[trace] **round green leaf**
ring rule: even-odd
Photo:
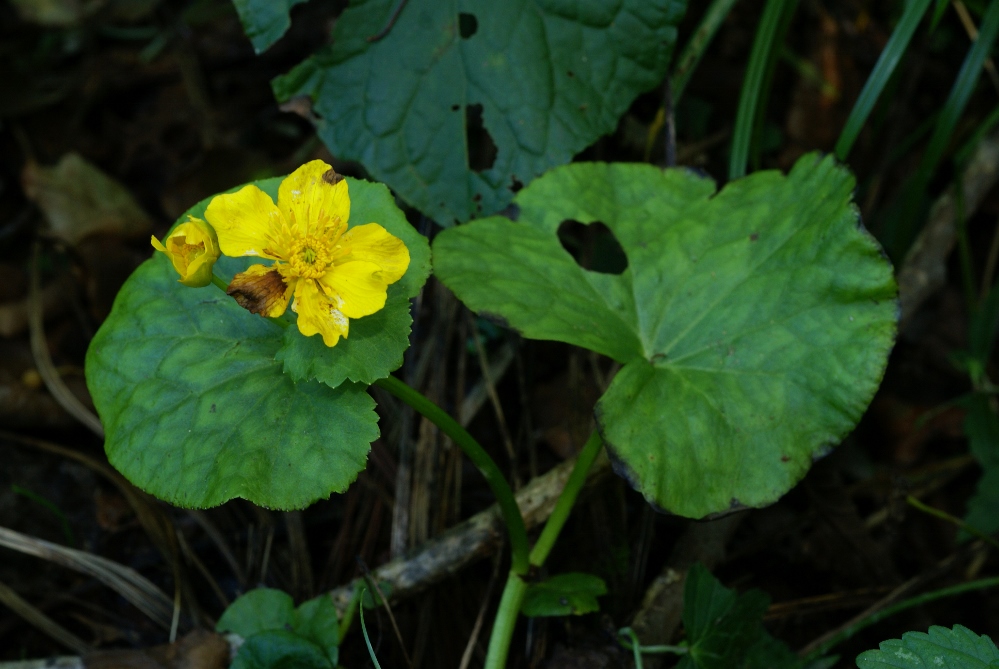
[[[333,669],[333,665],[322,649],[310,641],[288,631],[282,630],[271,630],[258,633],[246,639],[233,660],[230,669]]]
[[[280,629],[284,629],[292,623],[295,618],[295,612],[293,600],[290,595],[278,589],[266,588],[257,588],[246,593],[235,600],[223,613],[216,625],[216,631],[220,633],[231,632],[246,638],[261,631]]]
[[[87,356],[87,382],[106,431],[105,446],[110,462],[137,486],[180,507],[211,507],[238,496],[274,509],[302,508],[316,500],[345,489],[365,466],[370,443],[378,436],[377,417],[364,385],[345,382],[333,388],[318,382],[292,379],[275,359],[286,340],[280,327],[246,311],[214,286],[194,289],[181,286],[167,258],[158,253],[139,268],[124,285],[109,316],[93,340]],[[351,179],[352,225],[383,216],[387,188]],[[414,293],[425,279],[427,261],[418,240],[404,238],[415,259],[401,284]],[[227,279],[253,263],[254,259],[222,257],[215,272]],[[372,333],[387,347],[406,348],[397,333]],[[275,198],[280,179],[270,179],[256,184]],[[406,234],[389,215],[385,226],[395,234]],[[209,199],[190,209],[191,215],[202,216]],[[338,346],[342,356],[350,349]]]
[[[336,666],[339,655],[339,620],[336,608],[331,597],[326,593],[303,603],[296,609],[292,629],[294,633],[314,643],[319,647],[323,649],[331,663]]]
[[[597,405],[598,426],[619,471],[656,506],[687,517],[700,517],[738,505],[761,506],[773,502],[803,476],[814,458],[826,453],[856,424],[880,382],[895,333],[897,293],[890,266],[872,237],[862,228],[851,195],[855,180],[833,160],[812,154],[801,158],[789,175],[763,171],[731,183],[717,193],[712,181],[682,169],[662,170],[646,165],[573,164],[552,171],[517,194],[517,221],[493,217],[440,233],[434,245],[434,271],[471,309],[500,316],[527,337],[564,341],[604,353],[625,365]],[[607,224],[627,254],[628,268],[620,276],[583,270],[560,245],[556,231],[563,220]]]
[[[397,0],[374,0],[352,3],[335,24],[330,45],[273,82],[280,101],[302,95],[312,98],[319,136],[339,157],[361,161],[374,177],[387,183],[407,201],[443,225],[504,208],[517,183],[527,183],[550,167],[569,161],[573,155],[613,129],[637,95],[661,83],[667,69],[687,0],[577,0],[571,3],[534,0],[489,3],[464,0],[410,0],[396,17]],[[469,136],[483,131],[469,125],[478,116],[496,149],[494,154],[470,157]]]
[[[287,329],[277,360],[284,362],[284,371],[296,380],[316,379],[334,388],[346,381],[368,384],[385,377],[402,365],[404,352],[408,347],[412,321],[409,300],[420,291],[430,273],[430,249],[426,238],[413,228],[396,205],[391,193],[385,185],[347,178],[352,208],[348,227],[374,222],[380,224],[406,244],[410,254],[410,266],[401,280],[389,286],[385,307],[372,315],[350,321],[348,337],[340,340],[335,347],[326,347],[320,336],[304,337],[294,328]]]

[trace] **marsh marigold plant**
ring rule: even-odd
[[[384,307],[388,286],[403,277],[410,263],[409,252],[403,242],[375,222],[348,228],[350,205],[347,182],[326,163],[318,160],[304,164],[280,183],[277,204],[260,188],[249,184],[235,193],[214,197],[204,215],[216,231],[222,253],[229,256],[255,256],[276,261],[270,265],[255,264],[235,276],[226,291],[245,309],[266,317],[282,316],[293,297],[292,310],[298,314],[297,325],[303,336],[321,335],[325,344],[331,347],[348,334],[349,319],[365,317]]]

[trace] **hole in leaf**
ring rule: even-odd
[[[466,133],[469,168],[473,171],[481,172],[492,168],[497,156],[498,150],[492,138],[484,126],[482,104],[466,105]]]
[[[574,220],[566,220],[560,224],[557,233],[562,246],[583,269],[599,273],[619,275],[627,269],[628,263],[626,254],[611,230],[602,222],[594,222],[587,225]]]
[[[458,19],[459,27],[459,33],[462,39],[467,39],[473,36],[477,30],[477,19],[473,14],[465,13],[459,13]]]
[[[515,175],[511,175],[511,185],[509,186],[509,190],[514,193],[518,192],[523,188],[523,184]]]

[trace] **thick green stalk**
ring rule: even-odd
[[[483,475],[498,501],[510,537],[512,553],[512,572],[518,574],[527,574],[529,547],[525,525],[512,491],[501,471],[494,461],[468,432],[450,416],[427,398],[397,378],[389,376],[374,383],[389,392],[407,404],[436,425],[458,445]]]
[[[530,554],[530,564],[536,566],[543,565],[566,522],[582,488],[586,481],[587,475],[603,445],[602,439],[595,430],[584,446],[562,492],[559,497],[552,513],[549,517],[543,530]]]
[[[505,668],[513,633],[527,588],[527,584],[520,575],[511,570],[504,589],[491,633],[484,669],[501,669]]]
[[[598,433],[594,432],[584,446],[545,526],[530,556],[530,563],[533,568],[542,566],[565,524],[586,480],[588,473],[601,449],[603,443]],[[519,575],[511,571],[496,614],[485,664],[486,669],[502,669],[505,665],[512,636],[528,586]]]
[[[768,0],[755,37],[740,97],[733,137],[730,159],[729,178],[736,179],[745,176],[754,130],[754,120],[760,107],[761,96],[771,61],[776,53],[775,43],[786,10],[795,5],[796,0]]]

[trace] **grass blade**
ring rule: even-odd
[[[985,60],[988,56],[999,34],[999,0],[991,0],[982,19],[979,35],[970,48],[945,103],[916,173],[903,190],[898,206],[886,224],[883,242],[891,257],[897,259],[902,257],[909,247],[924,217],[921,205],[926,202],[926,190],[932,177],[952,139],[955,128],[979,80]]]
[[[931,0],[911,0],[905,7],[904,12],[866,82],[845,124],[835,148],[835,155],[840,161],[845,161],[853,145],[876,103],[906,51],[915,31],[929,7]]]
[[[754,120],[760,105],[760,100],[771,61],[776,56],[775,41],[785,13],[796,5],[796,0],[768,0],[755,37],[740,97],[733,137],[730,159],[729,178],[734,179],[745,176],[754,130]]]

